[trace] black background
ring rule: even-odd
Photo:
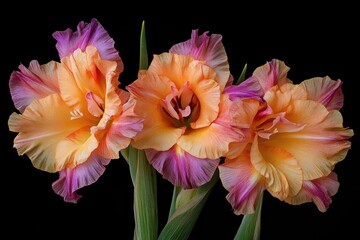
[[[89,22],[93,17],[97,18],[115,41],[115,46],[124,62],[126,68],[119,78],[123,86],[133,81],[137,74],[139,50],[139,38],[141,22],[145,20],[149,56],[167,51],[173,44],[189,39],[192,29],[199,29],[200,33],[207,31],[223,35],[223,43],[228,55],[231,72],[237,79],[244,64],[248,64],[248,77],[256,67],[274,58],[282,59],[291,69],[288,75],[296,84],[311,77],[328,75],[333,79],[341,79],[344,83],[345,105],[341,111],[344,118],[344,126],[353,128],[356,134],[351,140],[353,144],[345,160],[336,165],[340,186],[338,193],[332,198],[333,202],[326,213],[319,212],[314,204],[310,203],[297,206],[292,206],[278,200],[265,193],[262,215],[261,239],[357,239],[360,209],[358,197],[360,188],[358,159],[359,151],[357,135],[360,123],[357,115],[359,110],[358,100],[359,64],[359,17],[355,6],[347,4],[299,5],[294,3],[290,6],[240,3],[236,6],[229,5],[221,1],[212,6],[205,3],[195,8],[194,3],[182,2],[159,6],[139,4],[135,7],[116,6],[103,3],[85,3],[81,6],[59,2],[53,7],[42,5],[11,3],[1,10],[1,111],[1,191],[0,234],[5,235],[34,237],[50,239],[58,237],[91,237],[100,236],[104,239],[132,239],[134,224],[132,209],[133,191],[127,164],[123,159],[111,161],[102,177],[94,184],[79,191],[84,197],[76,204],[66,203],[51,190],[51,183],[59,177],[33,168],[27,156],[19,157],[12,145],[15,133],[9,132],[7,122],[9,115],[16,110],[9,94],[8,81],[11,73],[22,63],[26,66],[35,58],[42,64],[55,60],[59,60],[52,35],[54,31],[70,28],[74,29],[81,20]],[[189,239],[233,239],[242,217],[234,215],[225,198],[226,192],[218,182],[209,198]],[[172,192],[172,186],[158,175],[159,228],[164,227]]]

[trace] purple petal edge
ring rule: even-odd
[[[77,203],[77,202],[82,196],[76,193],[76,190],[89,185],[97,181],[99,177],[103,174],[105,170],[105,166],[110,163],[110,159],[103,158],[93,153],[86,162],[71,169],[67,168],[59,172],[60,175],[58,180],[53,183],[52,186],[53,190],[59,195],[63,197],[65,202]]]

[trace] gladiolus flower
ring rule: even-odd
[[[50,172],[59,172],[60,178],[52,184],[54,191],[63,197],[65,201],[76,203],[81,196],[77,194],[76,190],[93,183],[102,175],[110,159],[119,158],[119,151],[128,146],[131,140],[142,127],[142,120],[133,113],[134,103],[129,100],[129,93],[119,89],[118,77],[123,70],[123,65],[120,57],[114,47],[114,41],[95,18],[88,24],[80,21],[76,33],[69,29],[57,32],[52,35],[57,41],[56,45],[61,59],[60,63],[53,61],[41,66],[36,60],[31,62],[29,68],[19,65],[20,71],[13,71],[10,80],[10,89],[13,101],[20,114],[14,112],[9,119],[9,127],[11,131],[19,133],[14,140],[14,146],[20,155],[26,154],[31,160],[35,168]]]
[[[163,53],[159,55],[155,55],[148,69],[140,72],[138,78],[127,88],[136,102],[135,113],[144,117],[144,128],[134,139],[132,144],[137,148],[145,150],[149,162],[167,179],[174,185],[187,189],[197,187],[209,181],[219,163],[219,158],[228,151],[230,142],[239,141],[242,137],[242,133],[232,128],[234,118],[232,114],[233,104],[228,94],[222,94],[231,79],[226,53],[221,41],[221,35],[215,34],[208,36],[206,31],[201,37],[195,29],[190,40],[175,45],[170,49],[170,53]]]
[[[253,213],[260,194],[266,189],[272,196],[292,204],[299,204],[312,201],[317,205],[320,211],[326,211],[331,201],[331,197],[337,192],[338,186],[336,174],[332,172],[335,165],[346,157],[351,144],[347,139],[353,136],[353,131],[343,127],[343,119],[339,111],[343,104],[343,94],[341,90],[341,80],[334,81],[327,77],[322,78],[318,77],[303,81],[301,84],[294,84],[287,77],[288,68],[282,61],[274,60],[254,70],[252,77],[245,81],[252,82],[248,85],[260,87],[263,93],[259,102],[250,101],[246,103],[246,107],[237,110],[249,112],[249,127],[243,140],[232,144],[226,157],[225,163],[219,166],[221,180],[224,186],[229,192],[227,199],[231,204],[236,214],[246,214]],[[229,92],[232,99],[238,98],[237,90],[240,86],[232,86]]]

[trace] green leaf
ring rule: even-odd
[[[158,231],[158,220],[157,197],[157,188],[156,171],[149,163],[143,150],[136,149],[130,145],[125,149],[121,150],[121,154],[125,158],[129,165],[130,173],[133,185],[134,185],[134,206],[133,204],[135,222],[134,239],[139,240],[153,240],[157,239]],[[140,47],[139,70],[144,70],[148,68],[148,60],[146,42],[144,21],[143,20],[140,37]]]
[[[245,79],[245,77],[247,69],[247,64],[245,64],[239,78],[238,79],[236,83],[236,85],[237,85],[244,81]]]
[[[176,209],[176,201],[177,197],[182,189],[182,188],[178,186],[174,186],[173,194],[170,208],[169,213],[168,220],[172,216]]]
[[[151,240],[157,238],[158,230],[158,222],[157,199],[157,190],[156,173],[153,167],[149,163],[143,150],[139,150],[129,145],[128,150],[129,155],[128,155],[130,171],[132,180],[134,185],[134,208],[135,226],[134,239],[145,240]]]
[[[159,236],[158,240],[182,240],[188,238],[193,228],[196,223],[201,211],[205,205],[206,201],[210,194],[213,187],[219,178],[218,171],[216,171],[214,175],[210,181],[202,186],[198,188],[186,190],[182,189],[180,190],[175,188],[174,190],[173,199],[170,210],[171,215],[167,223],[164,227]]]
[[[255,213],[254,214],[250,214],[244,215],[242,221],[235,237],[234,240],[259,240],[260,238],[261,222],[261,211],[262,207],[263,193],[262,193],[259,199],[257,204]]]
[[[145,27],[145,21],[143,21],[142,24],[141,32],[140,37],[140,53],[139,66],[139,70],[146,70],[148,67],[148,59],[147,46],[146,42]]]

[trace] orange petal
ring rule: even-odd
[[[266,143],[272,146],[280,146],[293,155],[298,161],[303,171],[305,181],[319,178],[328,175],[336,163],[344,159],[351,145],[351,142],[345,140],[353,135],[353,130],[342,128],[342,118],[340,113],[336,110],[328,112],[322,104],[309,100],[305,101],[295,101],[293,104],[293,109],[288,116],[291,121],[295,121],[306,124],[304,128],[300,131],[291,133],[286,133],[273,135],[271,139]]]
[[[201,81],[192,83],[191,87],[198,99],[200,103],[200,113],[198,119],[194,122],[191,123],[191,128],[195,129],[204,127],[208,125],[215,120],[219,113],[220,93],[220,89],[218,84],[214,80],[210,79],[206,79]]]
[[[165,77],[148,73],[145,75],[141,75],[140,78],[135,81],[130,85],[127,88],[132,95],[132,97],[136,102],[135,108],[134,110],[135,114],[144,118],[143,129],[134,139],[133,145],[137,148],[141,149],[152,148],[158,151],[164,151],[168,150],[176,143],[179,138],[185,131],[185,127],[178,128],[173,126],[173,124],[164,116],[166,116],[161,107],[160,101],[165,98],[171,91],[172,83]]]
[[[41,99],[35,100],[27,107],[22,115],[14,113],[9,117],[9,127],[11,131],[19,132],[14,141],[14,147],[17,148],[19,155],[27,154],[35,167],[48,172],[55,172],[61,170],[64,163],[59,161],[55,157],[56,148],[58,143],[71,133],[88,124],[83,118],[79,119],[71,120],[70,109],[61,98],[58,94],[53,94]]]
[[[63,163],[66,168],[73,168],[83,163],[88,159],[91,154],[98,146],[98,141],[93,134],[90,133],[90,126],[86,126],[73,132],[69,135],[57,145],[55,157],[59,163]]]
[[[206,158],[215,159],[225,155],[228,152],[230,143],[240,139],[243,136],[234,131],[228,126],[224,126],[213,122],[210,126],[194,130],[190,130],[180,137],[178,141],[178,145],[183,149],[188,152],[192,155],[198,158]]]
[[[87,105],[86,104],[85,95],[89,92],[94,93],[102,99],[105,99],[106,87],[106,79],[110,73],[110,79],[118,79],[112,75],[118,76],[119,72],[115,72],[116,68],[116,62],[101,60],[101,59],[95,47],[89,46],[84,53],[79,48],[70,55],[61,59],[61,66],[58,72],[59,85],[62,98],[66,101],[69,106],[76,108],[81,108]]]
[[[302,171],[298,162],[290,153],[279,147],[271,147],[259,142],[256,136],[251,148],[251,161],[253,165],[258,172],[265,177],[266,181],[266,188],[273,196],[283,200],[290,195],[292,196],[296,194],[300,191],[302,184],[303,180]]]

